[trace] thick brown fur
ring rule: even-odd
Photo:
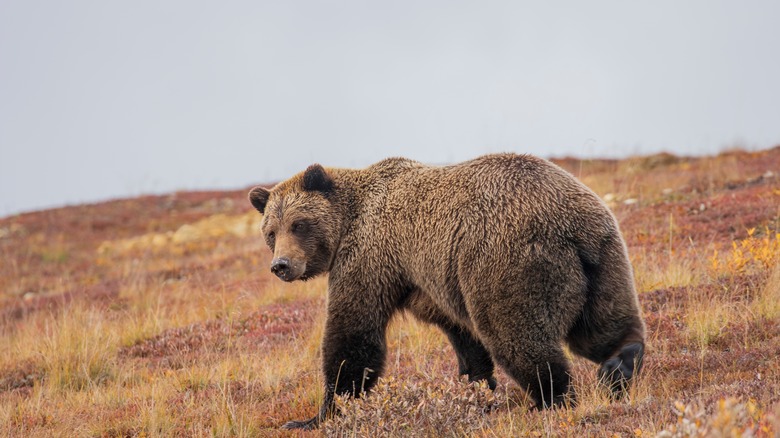
[[[314,428],[333,411],[333,393],[358,395],[371,387],[383,370],[386,351],[385,331],[392,316],[402,309],[443,329],[454,346],[461,373],[494,386],[494,362],[529,392],[539,408],[558,405],[571,395],[569,365],[561,346],[565,341],[573,352],[601,364],[599,375],[618,397],[641,366],[645,333],[626,249],[614,217],[598,196],[568,173],[546,160],[526,155],[500,154],[485,156],[453,166],[434,167],[399,158],[387,159],[362,170],[326,169],[316,165],[269,190],[257,187],[250,192],[250,202],[263,214],[262,231],[275,256],[271,268],[282,280],[291,281],[330,272],[327,317],[322,350],[326,395],[321,412],[310,420],[285,424],[289,428]]]

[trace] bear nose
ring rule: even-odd
[[[281,258],[277,258],[272,261],[271,268],[272,273],[283,279],[289,274],[290,270],[290,266],[291,264],[289,259],[283,257]]]

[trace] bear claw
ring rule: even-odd
[[[305,430],[313,430],[318,428],[320,421],[319,416],[316,416],[311,419],[300,421],[290,421],[286,423],[280,428],[290,430],[298,429]]]

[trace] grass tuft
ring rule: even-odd
[[[115,376],[115,350],[116,334],[105,327],[104,315],[95,309],[68,308],[51,323],[43,327],[42,342],[38,343],[39,348],[34,352],[44,371],[44,380],[49,387],[56,390],[65,391],[73,390],[78,391],[104,384]]]

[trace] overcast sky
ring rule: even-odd
[[[497,151],[527,152],[543,156],[617,156],[664,151],[686,154],[708,154],[729,147],[766,148],[780,143],[780,1],[610,1],[495,2],[481,1],[170,1],[0,0],[0,216],[53,206],[176,190],[233,188],[282,179],[314,162],[340,167],[362,167],[388,156],[405,156],[431,163],[454,162]]]

